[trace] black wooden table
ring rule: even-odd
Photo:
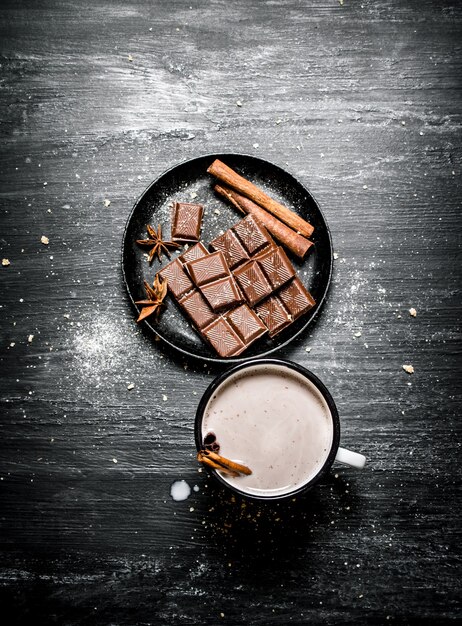
[[[460,374],[458,313],[460,309],[461,85],[462,7],[456,2],[248,0],[62,1],[4,0],[1,4],[1,257],[1,433],[0,484],[2,613],[10,624],[398,624],[439,624],[462,619],[458,580],[460,573]],[[165,169],[185,159],[217,151],[247,152],[276,162],[296,175],[315,194],[331,227],[336,254],[334,276],[327,303],[316,325],[279,354],[312,369],[329,386],[341,412],[344,445],[364,452],[370,460],[363,474],[339,467],[310,495],[285,505],[263,506],[233,499],[198,472],[193,439],[193,418],[198,399],[217,371],[173,356],[137,326],[121,282],[120,255],[123,228],[135,198]],[[197,488],[185,502],[172,501],[169,486],[180,478]]]

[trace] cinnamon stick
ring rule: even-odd
[[[274,215],[297,232],[307,237],[311,236],[314,230],[313,226],[303,219],[293,211],[273,199],[255,185],[237,173],[218,159],[216,159],[209,167],[207,171],[239,193],[247,197]]]
[[[229,469],[220,465],[203,454],[203,450],[197,454],[197,460],[203,464],[220,471],[233,477],[237,477],[239,475],[238,472]]]
[[[237,209],[244,213],[253,215],[260,223],[264,225],[271,234],[283,245],[299,258],[303,259],[309,250],[314,244],[304,237],[296,233],[282,222],[249,199],[233,190],[218,184],[214,188],[215,192],[221,195],[231,202]]]
[[[252,474],[251,469],[244,465],[233,461],[222,456],[212,451],[206,449],[200,451],[197,456],[197,459],[201,462],[212,465],[206,461],[211,461],[219,466],[215,469],[223,470],[223,468],[233,472],[248,475]]]

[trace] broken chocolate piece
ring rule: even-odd
[[[203,206],[199,204],[175,202],[172,211],[172,220],[171,235],[173,241],[186,243],[198,241],[200,236],[203,213]]]
[[[179,300],[179,304],[189,316],[199,331],[207,326],[217,318],[217,314],[213,311],[199,290],[194,290]]]
[[[264,226],[259,223],[253,216],[249,215],[243,219],[231,228],[236,234],[250,257],[257,254],[267,247],[275,245],[273,240]]]
[[[226,320],[222,318],[219,318],[203,330],[203,336],[208,340],[221,357],[228,357],[236,355],[245,349],[245,346],[239,337]]]
[[[256,312],[268,329],[270,338],[276,335],[289,325],[293,320],[286,310],[277,296],[271,296],[256,306]]]
[[[247,260],[248,260],[249,256],[232,229],[229,229],[209,243],[213,250],[222,252],[229,267],[232,269]]]
[[[307,290],[298,277],[295,277],[288,285],[284,287],[278,292],[278,296],[294,320],[298,319],[302,315],[311,309],[316,303],[312,296]]]
[[[295,271],[291,263],[283,249],[281,247],[277,247],[258,257],[258,262],[272,287],[275,290],[282,286],[295,276]]]
[[[194,287],[193,284],[184,270],[181,263],[177,258],[159,271],[158,273],[162,278],[167,280],[168,289],[177,299],[180,298]]]
[[[235,281],[232,276],[228,276],[216,281],[202,285],[201,290],[203,295],[206,299],[213,310],[216,312],[236,306],[243,301],[242,295]]]
[[[229,275],[229,270],[223,255],[221,252],[216,252],[189,262],[185,265],[194,283],[199,287],[208,283],[222,278]]]
[[[199,242],[191,247],[180,255],[178,258],[183,264],[208,255],[209,254],[206,248],[202,242]]]
[[[272,293],[272,288],[260,267],[256,261],[251,261],[241,267],[236,269],[233,274],[244,294],[250,306],[253,306]]]
[[[226,317],[232,327],[246,346],[248,346],[268,331],[265,325],[255,313],[247,304],[243,304],[229,313]]]

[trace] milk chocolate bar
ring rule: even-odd
[[[232,227],[232,229],[239,239],[250,257],[259,253],[265,248],[275,246],[274,241],[264,226],[259,223],[255,218],[249,215]]]
[[[243,293],[250,306],[253,306],[271,294],[273,290],[265,275],[259,265],[256,261],[249,261],[249,262],[235,270],[233,274]]]
[[[198,242],[198,243],[192,246],[180,255],[178,258],[181,262],[183,264],[196,259],[201,258],[209,254],[206,248],[202,242]]]
[[[243,301],[242,295],[233,277],[229,275],[218,280],[202,285],[201,290],[203,295],[206,299],[213,310],[216,312],[236,306]]]
[[[258,315],[268,329],[270,337],[273,337],[287,327],[293,320],[289,313],[286,310],[278,297],[273,295],[268,298],[256,306],[256,311]]]
[[[295,271],[291,263],[283,249],[281,247],[277,247],[257,256],[258,262],[274,291],[289,281],[295,276]]]
[[[249,256],[236,235],[231,228],[227,230],[227,231],[210,242],[210,246],[213,250],[222,252],[230,269],[232,269],[249,259]]]
[[[211,308],[199,290],[196,289],[179,299],[178,303],[189,316],[196,327],[200,331],[214,321],[218,316]]]
[[[265,325],[255,313],[246,303],[228,313],[226,318],[232,327],[246,346],[247,347],[256,340],[266,333],[267,329]]]
[[[291,316],[295,320],[310,310],[316,303],[311,295],[302,283],[298,277],[295,277],[288,285],[284,287],[278,292],[278,296]]]
[[[172,216],[171,222],[172,224],[171,231],[172,241],[185,243],[198,241],[200,236],[203,213],[203,205],[190,203],[175,202],[172,209]]]
[[[292,265],[282,248],[278,247],[264,228],[252,216],[248,216],[211,242],[210,247],[216,250],[210,254],[202,242],[198,242],[158,272],[162,278],[166,278],[170,293],[204,339],[210,343],[221,357],[236,356],[267,332],[272,338],[315,305],[315,301],[298,278]]]
[[[178,258],[177,258],[159,271],[159,274],[162,278],[167,280],[167,285],[169,290],[176,299],[180,298],[193,288],[194,286],[190,279],[183,268],[183,266]]]
[[[203,336],[207,339],[221,357],[230,357],[238,354],[244,350],[246,346],[245,345],[231,326],[225,319],[220,317],[202,331]]]
[[[222,253],[220,252],[216,252],[188,262],[185,266],[192,280],[196,286],[201,287],[206,284],[223,278],[229,275],[229,269]]]

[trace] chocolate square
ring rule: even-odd
[[[312,296],[307,290],[298,277],[295,277],[288,285],[284,287],[278,292],[278,296],[283,303],[285,307],[290,313],[294,320],[297,319],[311,309],[316,303]]]
[[[272,288],[260,267],[256,261],[250,261],[243,266],[234,270],[233,274],[251,307],[253,306],[272,293]]]
[[[293,320],[286,310],[277,296],[271,296],[256,306],[256,312],[268,329],[270,338],[276,335],[289,325]]]
[[[199,290],[194,290],[179,300],[179,304],[186,312],[192,320],[195,326],[200,330],[207,326],[217,318],[217,314],[213,312],[209,305],[202,295]]]
[[[180,255],[179,255],[178,259],[184,264],[186,263],[208,255],[208,251],[202,242],[198,242],[198,243],[192,246],[187,250]]]
[[[180,298],[194,287],[193,284],[184,270],[181,263],[177,258],[159,271],[159,275],[163,278],[167,280],[167,286],[170,291],[176,298]]]
[[[237,237],[231,229],[228,229],[227,231],[210,242],[210,247],[214,250],[222,252],[229,267],[232,269],[243,262],[248,260],[249,256]]]
[[[258,262],[272,287],[275,290],[282,286],[295,276],[295,271],[291,263],[283,249],[281,247],[277,247],[258,257]]]
[[[274,241],[264,226],[257,221],[253,216],[249,215],[232,227],[232,229],[238,237],[250,257],[257,254],[270,245],[274,245]]]
[[[198,241],[200,236],[203,213],[203,206],[199,204],[175,202],[172,211],[172,223],[171,232],[172,240],[176,242],[193,242]]]
[[[229,269],[222,253],[219,251],[189,262],[185,266],[189,273],[193,281],[197,286],[201,286],[229,275]]]
[[[202,331],[203,336],[210,342],[220,356],[225,357],[229,357],[237,354],[241,352],[245,349],[245,346],[239,337],[226,320],[222,318],[219,318]]]
[[[267,328],[255,313],[247,304],[243,304],[229,313],[226,317],[232,327],[246,346],[250,345],[253,342],[267,332]]]
[[[204,285],[201,288],[202,293],[213,310],[217,312],[235,306],[243,301],[242,295],[235,281],[232,276],[226,276],[226,277]]]

